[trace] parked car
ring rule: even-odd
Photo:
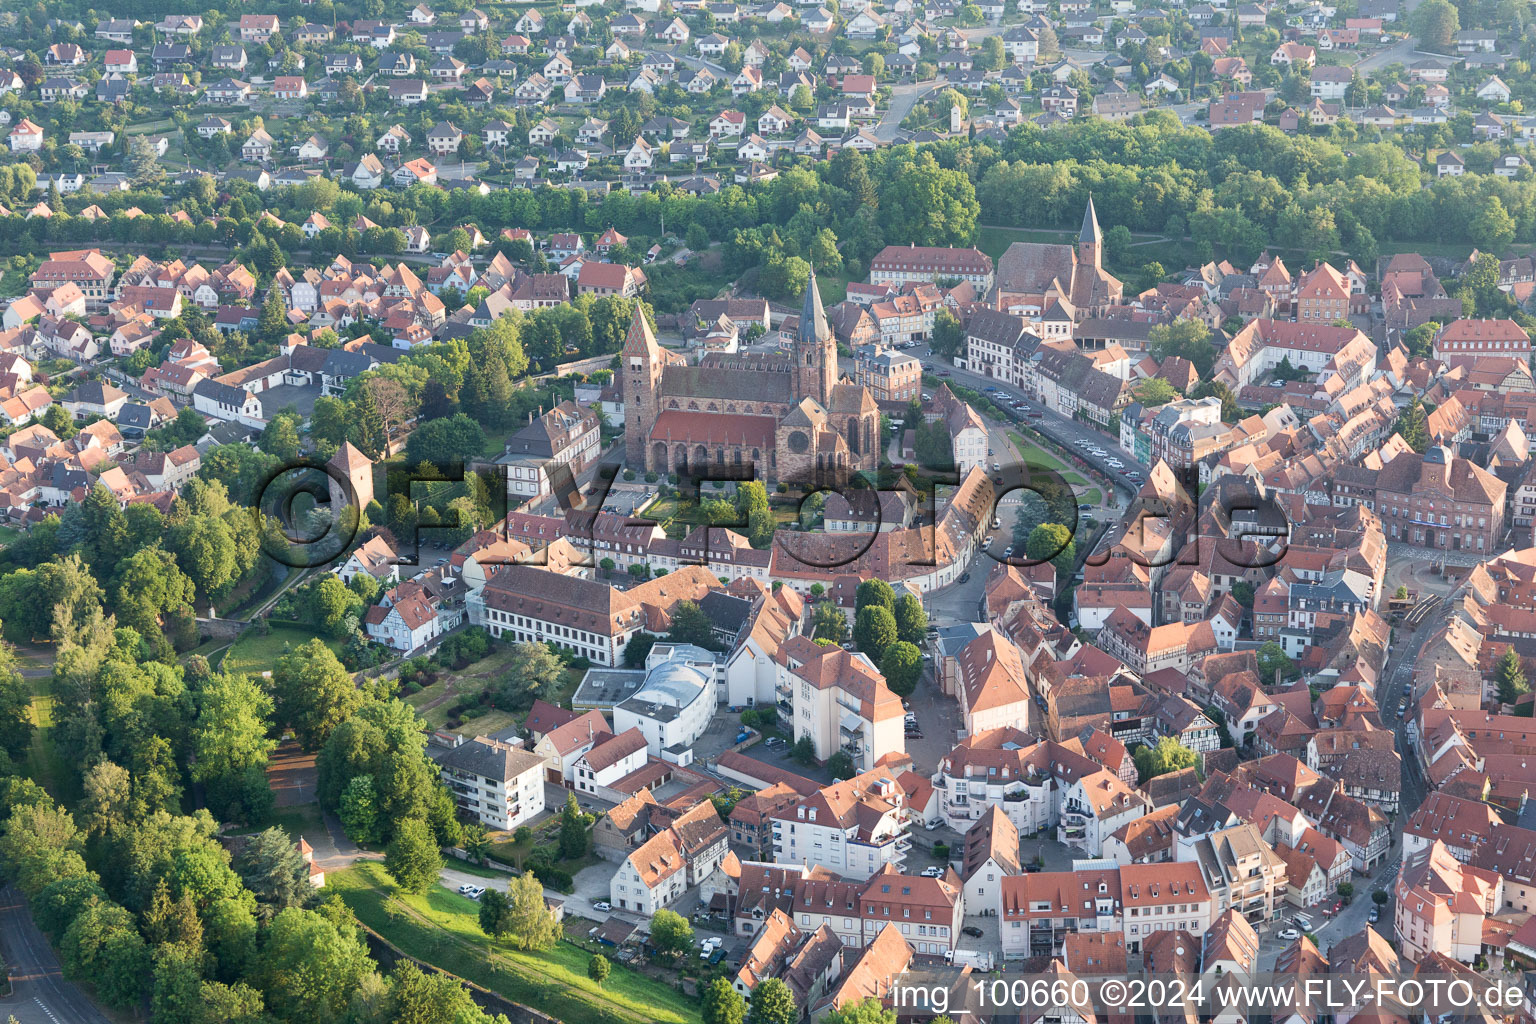
[[[478,899],[485,891],[484,887],[471,884],[463,884],[458,889],[458,893],[471,899]]]
[[[1299,938],[1301,934],[1298,929],[1292,927],[1281,930],[1276,937],[1284,941],[1291,941]]]
[[[922,877],[929,878],[938,878],[943,876],[944,872],[944,868],[937,866],[931,866],[924,869],[921,873]]]
[[[1378,922],[1380,918],[1380,909],[1373,907],[1368,916],[1368,922],[1373,924]]]
[[[978,938],[982,937],[984,933],[981,928],[974,926],[966,926],[962,928],[963,934],[972,937]]]
[[[610,902],[603,900],[597,900],[592,902],[593,909],[602,912],[606,912],[611,911],[612,908]]]

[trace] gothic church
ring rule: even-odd
[[[832,481],[878,466],[881,438],[879,410],[868,388],[839,381],[836,343],[825,316],[814,271],[808,282],[795,338],[789,352],[705,354],[695,366],[659,345],[637,306],[622,354],[622,382],[625,411],[626,459],[631,468],[705,476],[714,469],[755,466],[758,479],[803,483]]]

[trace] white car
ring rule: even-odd
[[[1117,459],[1111,458],[1107,460],[1106,464],[1116,469],[1123,468],[1123,463]]]
[[[931,866],[921,871],[921,876],[927,878],[937,878],[942,877],[944,873],[944,868],[937,866]]]
[[[593,909],[602,912],[606,912],[611,911],[611,905],[608,901],[598,900],[592,903]]]
[[[478,900],[485,891],[484,887],[471,884],[460,885],[458,890],[459,894],[473,900]]]
[[[1300,937],[1301,933],[1297,928],[1292,927],[1281,930],[1277,935],[1280,940],[1291,941]]]

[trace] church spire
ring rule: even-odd
[[[1079,244],[1088,244],[1099,245],[1102,241],[1102,235],[1096,215],[1095,206],[1090,192],[1078,240]]]
[[[798,329],[798,339],[804,342],[823,342],[831,333],[827,322],[814,269],[811,269],[800,315]]]
[[[654,359],[659,357],[659,347],[638,300],[634,304],[632,320],[627,332],[623,352],[624,356],[642,356]]]

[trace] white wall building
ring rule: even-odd
[[[717,704],[717,686],[715,658],[711,652],[692,645],[657,644],[648,656],[646,678],[637,691],[613,708],[614,727],[618,734],[637,727],[644,736],[650,756],[682,764],[692,763],[692,744],[702,736],[714,714]]]
[[[545,808],[543,775],[544,759],[527,750],[485,737],[475,737],[443,755],[439,761],[442,778],[454,793],[460,808],[474,814],[488,829],[511,830],[529,821]]]

